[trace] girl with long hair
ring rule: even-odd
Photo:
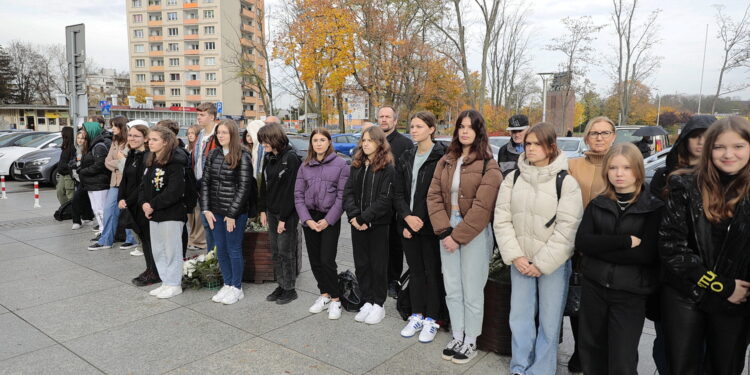
[[[449,312],[453,337],[442,352],[442,358],[461,365],[468,362],[477,354],[476,339],[482,332],[484,305],[484,289],[489,271],[489,263],[493,247],[492,231],[490,225],[493,207],[503,178],[498,164],[493,161],[484,119],[478,111],[468,109],[458,115],[452,140],[445,155],[438,162],[427,195],[427,204],[430,221],[434,232],[440,240],[440,252],[447,305]]]
[[[341,226],[341,216],[343,212],[343,200],[344,188],[350,172],[346,162],[334,152],[330,133],[324,128],[316,128],[311,133],[308,154],[297,174],[295,189],[295,206],[302,225],[312,271],[317,282],[320,295],[309,309],[310,313],[318,313],[328,309],[328,319],[338,319],[341,315],[340,290],[338,284],[338,277],[336,260],[338,240]]]
[[[417,147],[408,149],[401,155],[396,167],[397,177],[394,182],[395,189],[394,206],[401,220],[399,224],[399,233],[410,272],[409,287],[409,297],[411,301],[412,313],[407,324],[401,331],[402,337],[412,337],[419,331],[419,342],[432,342],[440,326],[437,322],[442,300],[440,251],[439,240],[435,234],[429,218],[426,199],[436,166],[445,153],[447,148],[442,142],[434,142],[433,138],[437,129],[435,116],[429,111],[415,113],[410,122],[410,132],[413,141],[417,143]]]
[[[80,165],[78,172],[83,186],[89,197],[91,203],[91,207],[97,222],[99,232],[103,231],[104,225],[104,209],[107,193],[110,187],[111,173],[106,167],[105,162],[107,156],[111,145],[111,133],[107,132],[103,132],[99,122],[85,122],[83,125],[87,139],[86,146],[82,155]],[[93,248],[89,247],[89,250],[95,250],[101,247]],[[97,241],[97,238],[91,241]]]
[[[174,133],[166,127],[158,126],[150,130],[148,145],[150,152],[145,161],[146,170],[143,176],[139,197],[139,204],[149,222],[149,230],[154,261],[162,284],[149,293],[158,298],[170,298],[182,293],[181,283],[183,263],[182,250],[182,233],[187,217],[187,208],[182,199],[185,189],[185,169],[189,163],[184,153],[175,151],[179,144]]]
[[[94,216],[88,196],[88,194],[84,187],[81,178],[78,173],[80,168],[81,160],[83,154],[87,148],[87,136],[84,128],[80,128],[75,137],[75,158],[69,161],[69,165],[71,169],[71,175],[76,182],[76,187],[71,202],[71,211],[73,224],[72,230],[80,229],[83,224],[89,224],[93,225],[93,220]]]
[[[75,182],[73,178],[70,163],[75,160],[75,155],[76,151],[74,143],[73,128],[68,126],[62,128],[61,132],[62,140],[60,159],[59,160],[57,169],[56,190],[58,200],[61,206],[62,205],[71,200],[75,191]]]
[[[200,204],[213,235],[224,285],[212,298],[212,301],[230,305],[245,297],[241,286],[244,264],[242,245],[244,231],[248,217],[247,210],[248,200],[257,198],[251,196],[252,184],[254,184],[252,162],[249,154],[241,145],[239,132],[236,122],[230,119],[219,121],[215,133],[219,146],[210,152],[206,162],[201,187]]]
[[[188,220],[186,225],[189,235],[187,245],[187,249],[192,250],[202,250],[206,248],[206,239],[204,229],[201,220],[201,216],[200,205],[196,205],[194,209],[187,214]],[[203,128],[199,125],[193,125],[187,129],[187,137],[188,143],[186,146],[190,155],[193,155],[196,145],[198,139],[198,135]],[[192,169],[193,158],[191,156],[190,160]]]
[[[501,186],[494,212],[494,231],[503,261],[511,267],[511,307],[509,323],[512,334],[512,357],[510,363],[510,372],[522,374],[554,374],[557,367],[557,352],[559,336],[571,269],[570,258],[573,252],[575,233],[582,215],[583,208],[580,188],[575,179],[567,176],[568,161],[564,154],[557,148],[555,128],[549,123],[538,123],[530,128],[525,136],[524,153],[519,157],[518,170],[507,175]]]
[[[638,346],[646,314],[647,299],[659,286],[657,235],[664,203],[646,189],[643,159],[640,151],[631,143],[616,144],[606,153],[602,162],[602,177],[606,180],[602,194],[592,200],[585,210],[581,223],[576,234],[576,249],[581,252],[582,290],[578,343],[583,372],[587,374],[637,374]]]
[[[750,286],[750,256],[747,250],[750,245],[750,233],[747,229],[750,221],[750,123],[743,118],[734,116],[715,121],[704,134],[703,152],[696,168],[675,171],[668,179],[668,195],[665,212],[659,231],[659,246],[665,281],[661,293],[661,311],[666,340],[670,374],[739,374],[743,371],[750,327],[750,306],[747,302]]]
[[[344,190],[344,207],[352,228],[351,233],[356,274],[362,294],[363,305],[355,317],[355,321],[370,324],[380,323],[385,316],[384,303],[387,295],[388,283],[387,277],[388,259],[388,241],[389,227],[392,215],[393,181],[395,173],[393,158],[384,132],[378,127],[370,127],[363,132],[352,162],[349,175]]]

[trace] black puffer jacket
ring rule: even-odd
[[[418,217],[422,220],[424,224],[422,228],[418,233],[425,234],[434,234],[433,229],[430,223],[426,200],[427,195],[437,163],[446,152],[447,148],[442,142],[436,142],[431,152],[418,171],[417,184],[414,194],[415,199],[413,203],[413,210],[411,207],[411,196],[413,173],[413,169],[417,148],[415,147],[404,152],[398,161],[395,174],[399,177],[394,180],[394,206],[399,216],[399,223],[413,233],[414,233],[404,220],[406,216],[413,215]],[[403,232],[399,228],[399,233]]]
[[[731,303],[726,300],[735,290],[735,279],[750,280],[750,254],[747,250],[750,246],[750,200],[745,196],[735,208],[734,216],[730,221],[722,246],[716,246],[713,238],[713,227],[703,213],[703,205],[700,192],[693,174],[673,175],[669,180],[669,194],[665,212],[659,232],[659,249],[664,271],[664,281],[677,290],[684,296],[697,303],[706,311],[719,311],[747,315],[750,311],[750,306],[747,302],[737,305]]]
[[[148,151],[130,150],[127,156],[121,182],[119,186],[118,195],[118,201],[125,200],[130,217],[135,222],[126,223],[126,227],[134,230],[139,236],[147,238],[148,234],[144,232],[148,226],[148,220],[145,216],[141,206],[138,200],[145,168],[145,158],[148,154]],[[121,215],[120,220],[124,219]]]
[[[165,166],[149,166],[144,174],[139,196],[139,207],[148,202],[154,210],[152,217],[148,220],[156,222],[175,221],[187,222],[187,208],[183,200],[185,188],[185,176],[188,159],[186,159],[184,153],[175,151],[169,161]]]
[[[270,152],[264,156],[263,169],[258,202],[258,211],[263,212],[267,211],[272,214],[278,215],[280,221],[285,222],[289,220],[292,215],[296,214],[294,192],[297,173],[302,162],[291,146],[288,146],[276,155]]]
[[[358,167],[351,166],[350,174],[344,189],[344,206],[348,219],[356,218],[359,224],[378,225],[390,223],[393,216],[393,199],[394,193],[392,184],[396,172],[393,165],[389,164],[384,168],[374,173],[369,167],[362,166]]]
[[[667,183],[667,176],[678,168],[678,156],[679,150],[686,148],[688,144],[687,140],[694,131],[705,131],[717,119],[712,115],[693,115],[684,126],[677,139],[666,157],[665,167],[660,168],[656,170],[650,184],[650,190],[653,195],[662,198],[666,198],[663,193]]]
[[[80,177],[81,183],[85,191],[95,191],[106,190],[110,189],[111,171],[105,167],[105,160],[112,142],[111,133],[107,132],[103,132],[94,139],[89,147],[88,152],[82,156],[78,173]]]
[[[664,203],[644,190],[635,202],[628,206],[622,213],[614,200],[601,195],[593,199],[587,207],[576,235],[575,247],[583,255],[581,261],[581,271],[585,277],[605,287],[640,294],[649,294],[655,291],[659,284],[659,257],[657,241],[657,231],[663,211]],[[631,235],[641,239],[641,245],[632,248]]]
[[[201,185],[200,201],[202,210],[207,210],[217,214],[235,219],[241,215],[247,213],[248,199],[257,199],[250,196],[251,186],[254,182],[252,177],[253,173],[252,163],[250,154],[242,149],[240,161],[234,169],[230,169],[226,162],[222,147],[220,146],[210,152],[203,174]]]

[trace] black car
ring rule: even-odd
[[[53,148],[47,148],[32,152],[22,156],[14,162],[11,168],[13,176],[16,180],[27,181],[38,181],[55,186],[57,177],[57,168],[61,153],[61,150],[58,146]]]

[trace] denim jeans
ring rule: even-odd
[[[235,220],[235,229],[228,233],[226,223],[224,222],[225,216],[214,214],[216,221],[214,224],[213,235],[216,246],[216,253],[221,271],[224,285],[233,286],[237,288],[241,288],[242,277],[244,265],[242,245],[245,226],[248,218],[246,213],[241,215]]]
[[[564,307],[567,296],[569,279],[571,272],[571,263],[569,259],[565,264],[561,266],[551,274],[538,277],[531,277],[525,276],[518,271],[515,266],[511,265],[511,308],[509,322],[512,334],[512,357],[510,363],[510,372],[531,375],[540,375],[555,374],[557,366],[557,351]],[[536,320],[538,315],[538,325]]]
[[[120,210],[118,206],[118,197],[119,187],[111,187],[107,192],[104,207],[104,223],[101,236],[97,244],[108,246],[112,246],[119,221]],[[131,229],[125,229],[126,237],[125,242],[133,244],[136,243]]]
[[[182,245],[181,235],[185,222],[177,221],[169,221],[159,222],[149,221],[149,228],[153,255],[157,270],[164,286],[180,286],[182,277],[183,268]]]
[[[206,249],[207,253],[213,250],[215,245],[215,241],[213,233],[209,226],[205,216],[201,210],[200,215],[200,219],[204,229],[206,244]]]
[[[484,309],[484,290],[488,277],[490,257],[493,249],[492,233],[489,225],[467,244],[459,246],[458,250],[451,252],[446,251],[441,242],[440,256],[442,264],[443,279],[446,293],[446,304],[449,311],[452,332],[463,332],[468,336],[476,337],[481,335]],[[451,227],[455,227],[463,221],[459,211],[452,211],[450,219]]]

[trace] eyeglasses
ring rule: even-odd
[[[599,137],[603,138],[607,138],[614,134],[614,132],[612,131],[595,132],[591,131],[593,132],[589,132],[588,136],[591,138],[599,138]]]

